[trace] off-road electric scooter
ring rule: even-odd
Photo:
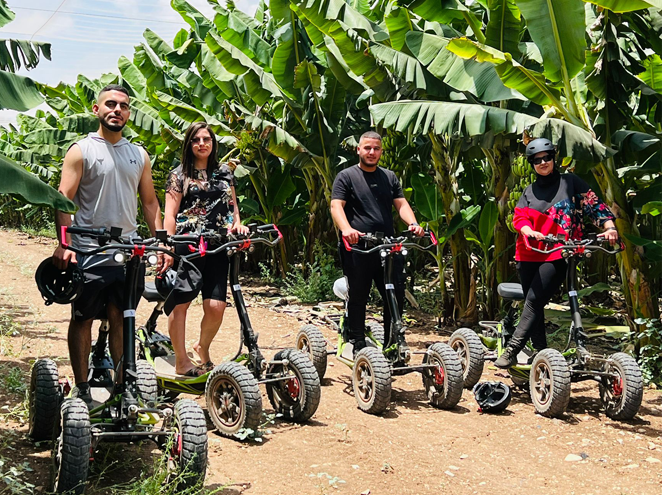
[[[390,403],[392,376],[402,375],[414,372],[421,373],[425,390],[429,400],[433,406],[446,409],[453,408],[460,400],[463,387],[461,363],[459,357],[446,343],[434,343],[424,351],[411,351],[405,340],[405,329],[398,307],[394,283],[394,257],[406,257],[410,248],[425,251],[436,248],[436,239],[431,231],[424,236],[432,241],[426,248],[414,241],[409,230],[396,237],[386,237],[380,234],[362,236],[359,245],[350,245],[343,239],[346,250],[368,255],[379,252],[384,270],[386,301],[392,316],[391,327],[386,332],[374,323],[366,326],[368,346],[358,351],[354,357],[344,314],[336,324],[339,333],[337,350],[327,352],[326,341],[319,329],[313,325],[306,325],[298,332],[296,347],[308,353],[318,369],[325,367],[327,354],[335,354],[338,360],[352,368],[352,379],[354,394],[360,409],[367,413],[378,414],[384,411]],[[412,354],[423,354],[422,364],[410,364]]]
[[[118,369],[122,367],[121,380],[114,379],[110,372],[113,367],[112,362],[98,341],[90,357],[98,367],[90,371],[90,383],[92,402],[89,406],[80,398],[67,398],[72,387],[67,378],[60,379],[55,362],[49,359],[38,359],[33,368],[29,394],[30,420],[30,435],[36,440],[54,439],[53,451],[52,490],[57,493],[84,493],[89,464],[100,442],[132,442],[147,439],[153,440],[162,448],[167,448],[170,460],[178,469],[187,473],[186,485],[192,486],[204,479],[207,461],[207,433],[205,416],[198,404],[191,400],[178,402],[174,408],[156,406],[157,382],[153,368],[145,361],[135,361],[135,313],[138,298],[137,289],[144,263],[157,264],[156,252],[160,252],[179,258],[174,253],[155,245],[166,240],[166,231],[159,231],[156,238],[125,240],[121,238],[121,229],[92,229],[77,227],[62,227],[62,245],[80,255],[111,253],[116,262],[125,264],[125,288],[123,306],[123,358],[115,367],[115,378],[119,377]],[[66,245],[66,233],[90,237],[98,240],[100,247],[86,250]],[[103,331],[100,341],[106,337]]]
[[[217,233],[171,236],[173,240],[179,242],[192,242],[198,246],[197,252],[186,256],[187,260],[200,256],[226,253],[230,259],[229,280],[235,306],[237,310],[241,326],[240,345],[236,355],[229,361],[216,366],[213,370],[198,377],[185,377],[175,373],[175,357],[170,338],[157,331],[157,319],[162,314],[165,297],[157,291],[154,284],[147,283],[143,297],[157,304],[145,325],[139,328],[140,354],[155,367],[160,394],[172,400],[180,393],[199,395],[205,394],[207,407],[212,420],[221,435],[233,437],[242,429],[257,430],[262,418],[262,400],[258,385],[265,383],[268,397],[276,412],[285,418],[298,422],[304,422],[310,419],[316,411],[320,402],[321,390],[319,377],[308,356],[294,349],[282,349],[270,361],[264,358],[258,346],[258,335],[253,331],[239,282],[239,268],[242,253],[252,253],[257,243],[273,247],[283,238],[275,225],[249,225],[250,233],[246,236],[229,234],[223,235]],[[207,250],[208,243],[219,246],[211,250]],[[242,353],[245,344],[247,351]]]
[[[577,288],[577,267],[580,261],[590,256],[594,250],[614,255],[624,248],[606,249],[597,243],[599,239],[594,236],[580,241],[568,240],[564,237],[549,235],[544,240],[546,245],[557,246],[545,251],[531,246],[529,240],[525,238],[527,249],[546,254],[561,251],[568,262],[566,283],[572,320],[570,326],[567,344],[563,352],[548,347],[534,355],[531,346],[518,356],[519,363],[507,370],[516,385],[524,386],[528,384],[532,401],[537,413],[550,417],[559,417],[563,415],[569,402],[572,382],[592,380],[599,382],[600,397],[608,417],[619,420],[630,420],[637,414],[643,398],[643,385],[642,374],[636,361],[626,353],[620,352],[607,356],[595,354],[586,348],[588,336],[584,329],[581,317]],[[481,339],[490,353],[485,360],[494,360],[503,352],[516,327],[518,303],[525,298],[520,284],[502,283],[496,288],[501,297],[510,302],[510,308],[502,321],[480,321],[482,329]]]

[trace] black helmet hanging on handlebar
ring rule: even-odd
[[[35,279],[39,290],[47,305],[54,303],[62,304],[66,304],[74,302],[82,292],[84,283],[84,277],[83,272],[75,263],[69,263],[66,269],[62,270],[56,267],[53,263],[53,258],[49,257],[40,264],[35,275]]]
[[[480,412],[498,413],[506,409],[510,402],[511,398],[511,392],[509,386],[503,383],[495,381],[477,383],[472,390],[479,407]]]
[[[529,142],[526,148],[526,158],[530,163],[535,155],[541,152],[548,152],[554,155],[556,154],[556,150],[554,146],[551,141],[545,138],[538,138]]]
[[[162,297],[167,298],[170,294],[174,288],[177,277],[177,273],[175,269],[169,268],[165,273],[157,275],[155,278],[155,286],[158,292]]]

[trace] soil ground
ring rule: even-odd
[[[451,411],[437,410],[427,404],[419,374],[395,378],[391,405],[383,416],[370,416],[359,411],[353,396],[349,369],[330,357],[319,409],[310,424],[296,425],[277,419],[265,432],[262,443],[232,441],[209,430],[209,464],[206,487],[223,488],[222,494],[412,494],[435,493],[462,494],[524,493],[563,494],[660,494],[662,488],[662,396],[657,390],[646,390],[640,413],[632,422],[613,422],[602,413],[596,384],[589,382],[574,384],[568,412],[562,420],[552,420],[536,415],[527,392],[516,390],[509,409],[502,415],[480,414],[471,392],[465,391],[459,405]],[[0,339],[0,444],[0,472],[7,473],[10,466],[27,466],[34,471],[22,470],[22,478],[36,486],[36,493],[45,492],[48,480],[50,444],[36,445],[27,439],[27,426],[7,411],[19,409],[24,397],[19,388],[28,384],[31,364],[38,356],[56,359],[62,376],[70,373],[66,337],[70,307],[43,304],[32,277],[40,261],[53,252],[53,241],[33,238],[11,231],[0,231],[0,307],[3,329],[15,324],[16,335]],[[159,452],[150,445],[129,446],[101,446],[87,493],[107,493],[116,483],[125,482],[152,466]],[[263,347],[291,347],[301,322],[291,315],[270,310],[248,292],[249,313]],[[211,349],[216,364],[232,354],[237,348],[239,324],[233,308],[228,309],[223,326]],[[432,342],[447,340],[429,324],[411,327],[408,340],[413,349],[423,349]],[[197,303],[189,313],[188,343],[193,345],[203,308]],[[140,304],[138,321],[144,321],[152,307],[144,301]],[[508,380],[486,365],[483,378]],[[332,328],[322,328],[329,342],[336,340]],[[11,493],[6,481],[0,481],[0,493]],[[262,399],[267,413],[271,412],[266,393]],[[583,460],[565,460],[570,453]],[[263,351],[269,357],[275,350]],[[165,319],[159,322],[165,331]]]

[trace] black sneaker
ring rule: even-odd
[[[348,342],[351,343],[353,347],[353,356],[356,357],[356,355],[359,351],[367,346],[365,339],[361,339],[353,340],[353,339]]]
[[[503,353],[498,358],[494,363],[497,368],[507,369],[517,364],[517,356],[519,352],[507,346]]]
[[[88,383],[83,383],[75,386],[72,390],[71,394],[71,398],[79,398],[83,400],[89,408],[92,403],[93,399],[92,399],[90,387]]]

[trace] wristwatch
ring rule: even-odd
[[[408,225],[410,226],[420,226],[417,222],[413,222]]]

